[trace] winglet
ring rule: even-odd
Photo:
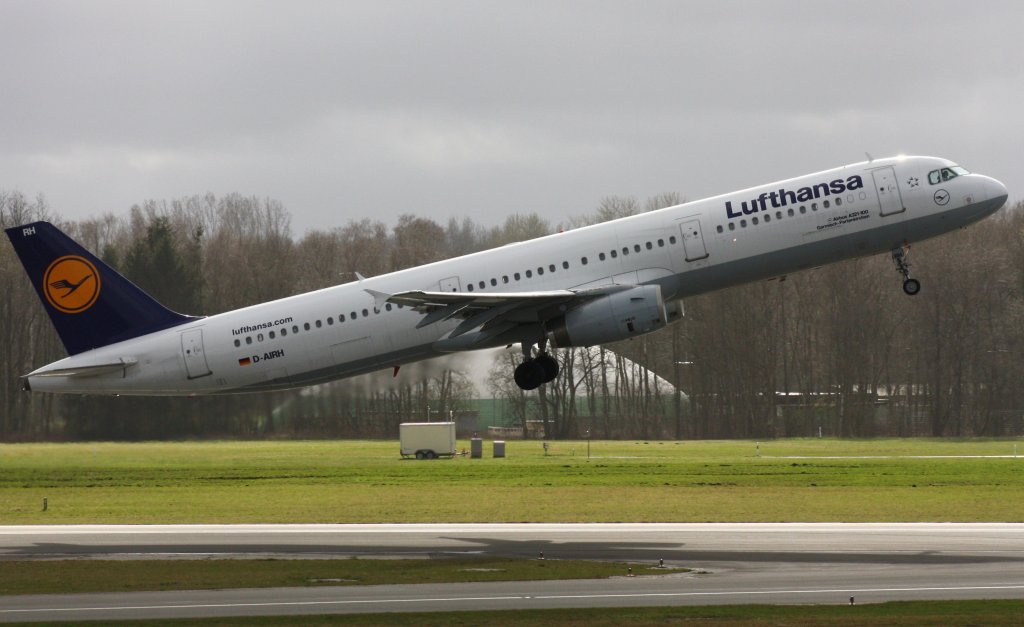
[[[388,301],[393,295],[367,288],[363,290],[374,298],[374,306],[376,310],[380,310]]]

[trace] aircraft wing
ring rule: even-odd
[[[374,297],[377,308],[387,303],[403,305],[423,314],[423,319],[417,324],[418,328],[449,319],[460,319],[464,321],[448,336],[454,338],[476,328],[486,331],[499,325],[539,323],[554,317],[575,306],[602,296],[633,287],[629,285],[612,285],[594,289],[480,293],[457,292],[409,291],[390,294],[366,289]]]

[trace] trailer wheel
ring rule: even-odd
[[[415,454],[416,459],[420,459],[421,460],[425,458],[425,455],[423,451],[417,451]]]
[[[425,454],[427,459],[434,459],[438,456],[432,450],[428,450]]]

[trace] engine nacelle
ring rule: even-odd
[[[666,319],[667,323],[671,324],[686,317],[682,299],[676,299],[665,303],[666,314]]]
[[[635,287],[608,295],[582,305],[547,323],[546,328],[548,338],[556,347],[589,346],[626,339],[654,331],[666,325],[667,315],[660,287],[655,285]]]

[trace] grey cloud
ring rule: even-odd
[[[277,197],[291,210],[298,231],[369,215],[388,220],[410,210],[440,220],[465,215],[493,224],[510,212],[539,211],[554,221],[590,210],[605,194],[645,195],[674,190],[695,198],[857,160],[864,153],[933,153],[1004,179],[1014,194],[1024,183],[1016,171],[1024,66],[1013,46],[1024,10],[1018,3],[627,2],[345,2],[116,2],[68,3],[8,2],[0,4],[0,23],[7,27],[0,41],[0,187],[45,193],[58,211],[72,217],[125,209],[147,198],[230,191]]]

